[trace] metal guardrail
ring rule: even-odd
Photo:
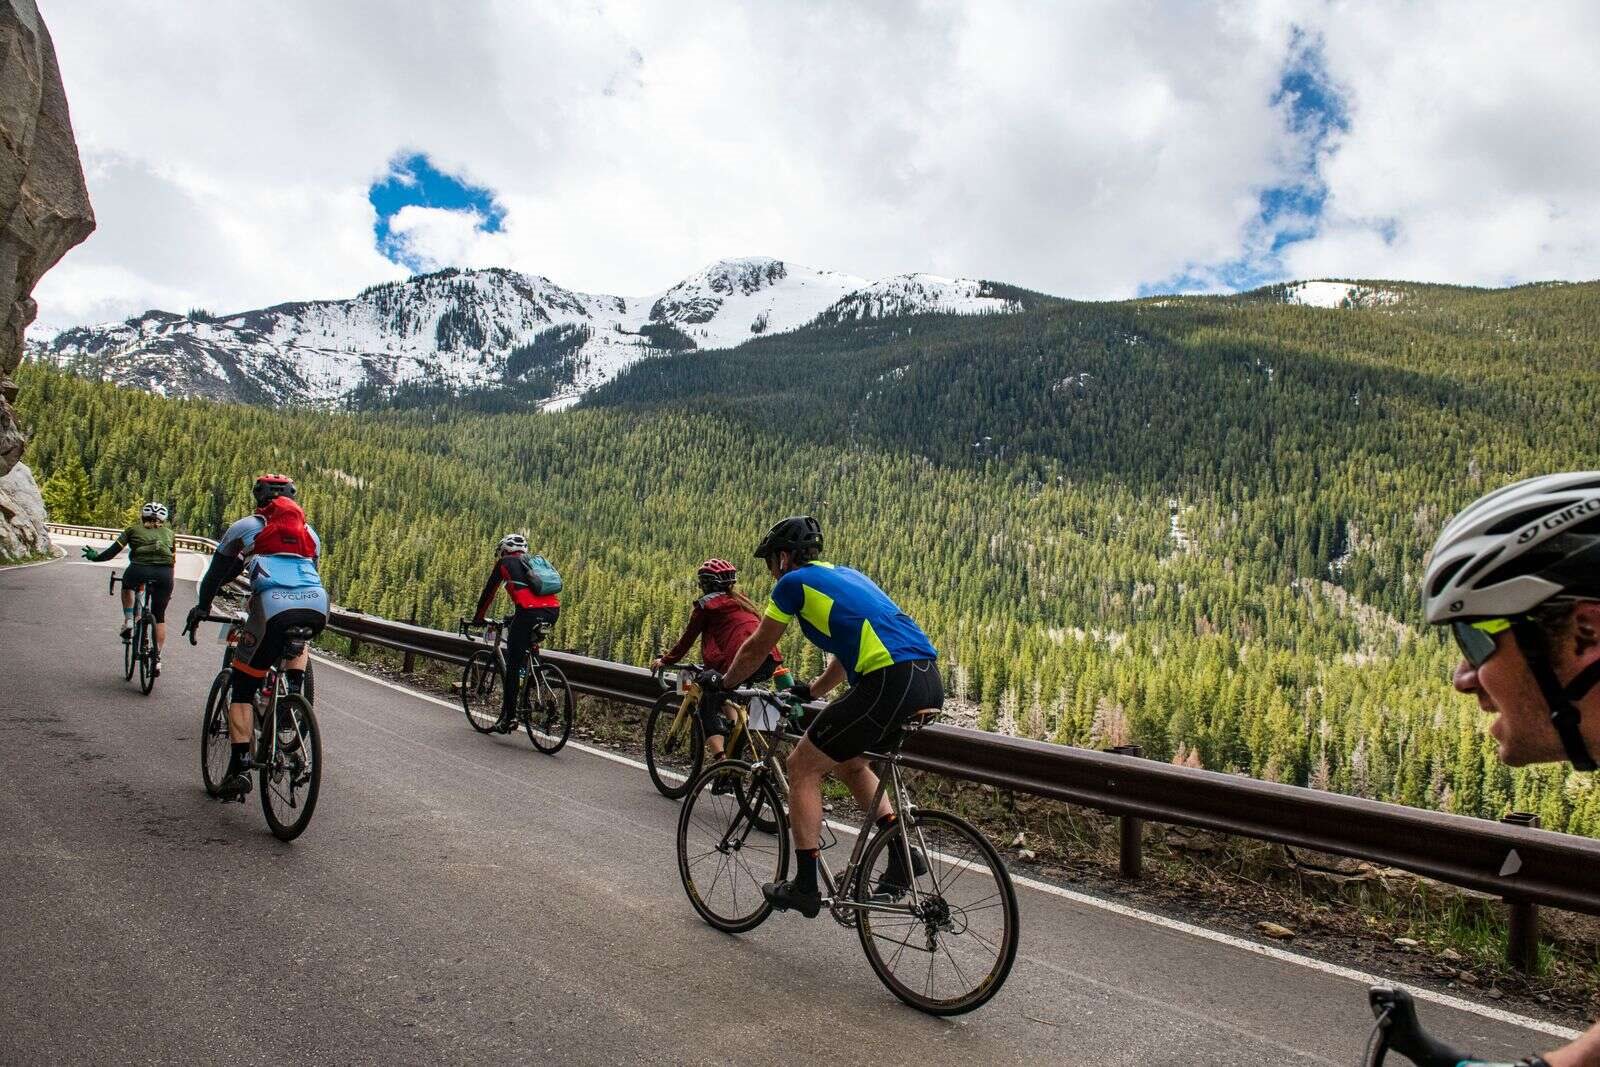
[[[1501,897],[1518,910],[1537,903],[1600,916],[1600,841],[1588,838],[1173,765],[1129,755],[1070,747],[936,724],[910,735],[903,748],[905,764],[916,769],[1088,807],[1123,818],[1184,826],[1336,854],[1407,870],[1442,882]],[[335,607],[328,628],[346,638],[461,665],[480,644],[459,635]],[[665,690],[662,680],[645,669],[566,652],[546,651],[579,692],[637,705],[650,706]],[[50,525],[61,532],[113,537],[117,530]]]
[[[123,530],[101,527],[50,522],[45,525],[49,532],[79,537],[108,539],[115,538]],[[209,555],[215,552],[217,542],[207,538],[184,534],[175,534],[174,542],[177,549]]]
[[[904,764],[917,769],[1088,807],[1116,816],[1190,827],[1342,855],[1398,868],[1516,902],[1545,904],[1600,916],[1600,841],[1564,834],[1168,764],[1133,756],[1070,747],[936,724],[914,733],[903,746]],[[457,635],[335,608],[329,629],[357,640],[460,664],[480,645]],[[639,705],[650,705],[664,692],[663,683],[645,669],[552,650],[544,653],[566,672],[575,690]]]

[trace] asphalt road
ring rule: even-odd
[[[657,796],[642,772],[570,747],[555,758],[538,755],[523,737],[484,738],[440,705],[328,666],[318,669],[317,706],[326,739],[323,790],[312,826],[292,845],[269,836],[257,802],[221,805],[204,795],[197,766],[200,708],[221,654],[214,640],[192,648],[176,637],[193,585],[179,582],[165,672],[149,698],[121,679],[117,612],[102,568],[66,561],[0,572],[0,1063],[129,1062],[799,1062],[839,1055],[854,1063],[1357,1064],[1371,1025],[1359,983],[1022,887],[1022,950],[1004,990],[982,1010],[950,1021],[905,1009],[874,978],[851,931],[785,914],[738,938],[705,927],[684,899],[674,859],[675,804]],[[1423,1003],[1423,1017],[1435,1033],[1482,1056],[1516,1057],[1558,1043],[1549,1036],[1459,1010]]]

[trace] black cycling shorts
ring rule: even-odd
[[[149,591],[151,612],[156,623],[165,623],[165,613],[174,590],[174,567],[130,562],[125,568],[122,578],[125,589],[133,590],[142,585]]]
[[[917,660],[891,665],[865,675],[841,697],[822,710],[805,734],[819,750],[836,762],[844,762],[870,751],[881,753],[899,743],[904,723],[908,717],[920,711],[942,708],[944,699],[942,681],[936,663],[931,660]]]
[[[288,640],[286,630],[301,627],[312,629],[314,636],[322,631],[327,621],[327,616],[319,610],[303,608],[291,608],[265,619],[259,638],[248,629],[241,635],[232,665],[232,699],[234,703],[248,703],[270,668],[282,657]]]

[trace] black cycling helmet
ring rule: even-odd
[[[776,523],[767,533],[755,550],[756,558],[767,559],[782,551],[788,551],[796,553],[820,552],[823,542],[820,524],[815,518],[808,515],[787,517]]]
[[[291,477],[281,474],[265,473],[256,478],[252,491],[257,507],[264,506],[267,502],[280,496],[294,497],[297,489]]]

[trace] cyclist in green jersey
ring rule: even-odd
[[[761,624],[743,643],[720,683],[728,688],[747,680],[776,645],[790,622],[798,619],[805,637],[831,655],[825,669],[814,681],[793,686],[789,691],[803,700],[825,695],[847,680],[850,688],[817,716],[788,758],[791,824],[797,856],[797,874],[794,880],[762,886],[773,906],[814,918],[821,906],[817,875],[822,813],[821,782],[829,772],[843,780],[865,811],[878,793],[878,780],[862,753],[897,745],[908,717],[942,707],[944,696],[934,647],[920,628],[875,584],[859,571],[820,560],[822,536],[819,522],[811,516],[793,516],[775,524],[755,551],[777,580]],[[897,851],[875,889],[894,898],[903,894],[910,882]],[[897,819],[886,797],[879,797],[875,817],[883,828]],[[925,871],[923,856],[912,852],[917,875]]]
[[[168,509],[160,502],[149,502],[141,508],[139,525],[129,527],[119,534],[110,546],[98,552],[86,544],[81,551],[84,559],[99,562],[115,558],[126,546],[130,561],[123,574],[122,606],[124,616],[120,634],[125,639],[130,636],[135,592],[141,585],[150,591],[152,613],[155,619],[156,649],[155,675],[160,672],[160,652],[166,636],[165,613],[173,592],[175,555],[173,531],[166,524]]]

